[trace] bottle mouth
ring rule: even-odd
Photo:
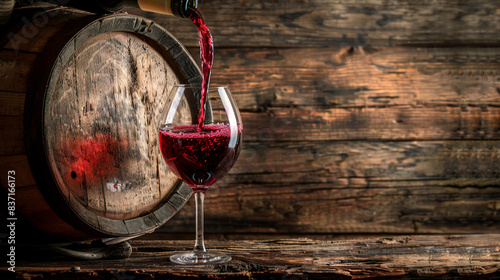
[[[190,11],[192,9],[196,9],[198,5],[198,0],[182,0],[178,1],[171,1],[171,5],[172,13],[177,16],[185,18],[189,17]]]

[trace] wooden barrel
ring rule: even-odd
[[[40,10],[26,9],[7,28],[0,42],[0,131],[2,135],[0,146],[0,167],[2,187],[8,192],[9,183],[15,182],[16,212],[9,215],[21,215],[40,231],[53,237],[78,240],[117,236],[132,236],[151,231],[165,223],[182,207],[191,194],[190,188],[183,184],[169,171],[158,149],[157,119],[173,85],[180,83],[198,84],[202,81],[200,71],[184,47],[164,29],[148,19],[128,14],[115,14],[102,17],[69,8],[53,7]]]

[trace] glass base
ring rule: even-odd
[[[186,252],[174,254],[170,258],[171,261],[178,264],[219,264],[228,262],[231,260],[231,256],[216,252],[196,252],[190,251],[192,252]]]

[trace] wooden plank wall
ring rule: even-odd
[[[216,47],[212,84],[227,84],[233,92],[244,121],[244,147],[239,160],[230,173],[207,193],[206,212],[206,231],[229,238],[255,237],[283,234],[313,235],[317,234],[398,233],[494,233],[500,230],[500,26],[500,1],[372,0],[338,1],[325,0],[201,0],[200,9],[213,33]],[[196,29],[188,20],[135,11],[130,11],[153,19],[165,27],[187,47],[195,58],[199,57]],[[182,234],[194,232],[194,206],[192,201],[158,232]]]

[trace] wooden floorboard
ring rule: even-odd
[[[176,251],[190,250],[193,241],[158,241],[140,240],[132,241],[133,251],[131,258],[120,260],[110,260],[90,261],[68,260],[47,257],[25,261],[19,260],[15,275],[2,269],[0,276],[15,276],[19,279],[61,279],[65,277],[73,279],[112,279],[117,276],[129,279],[307,279],[469,279],[500,279],[500,235],[430,235],[388,236],[376,238],[362,238],[336,241],[304,239],[212,241],[207,244],[210,249],[230,254],[234,259],[227,264],[195,266],[184,266],[171,263],[168,258]]]

